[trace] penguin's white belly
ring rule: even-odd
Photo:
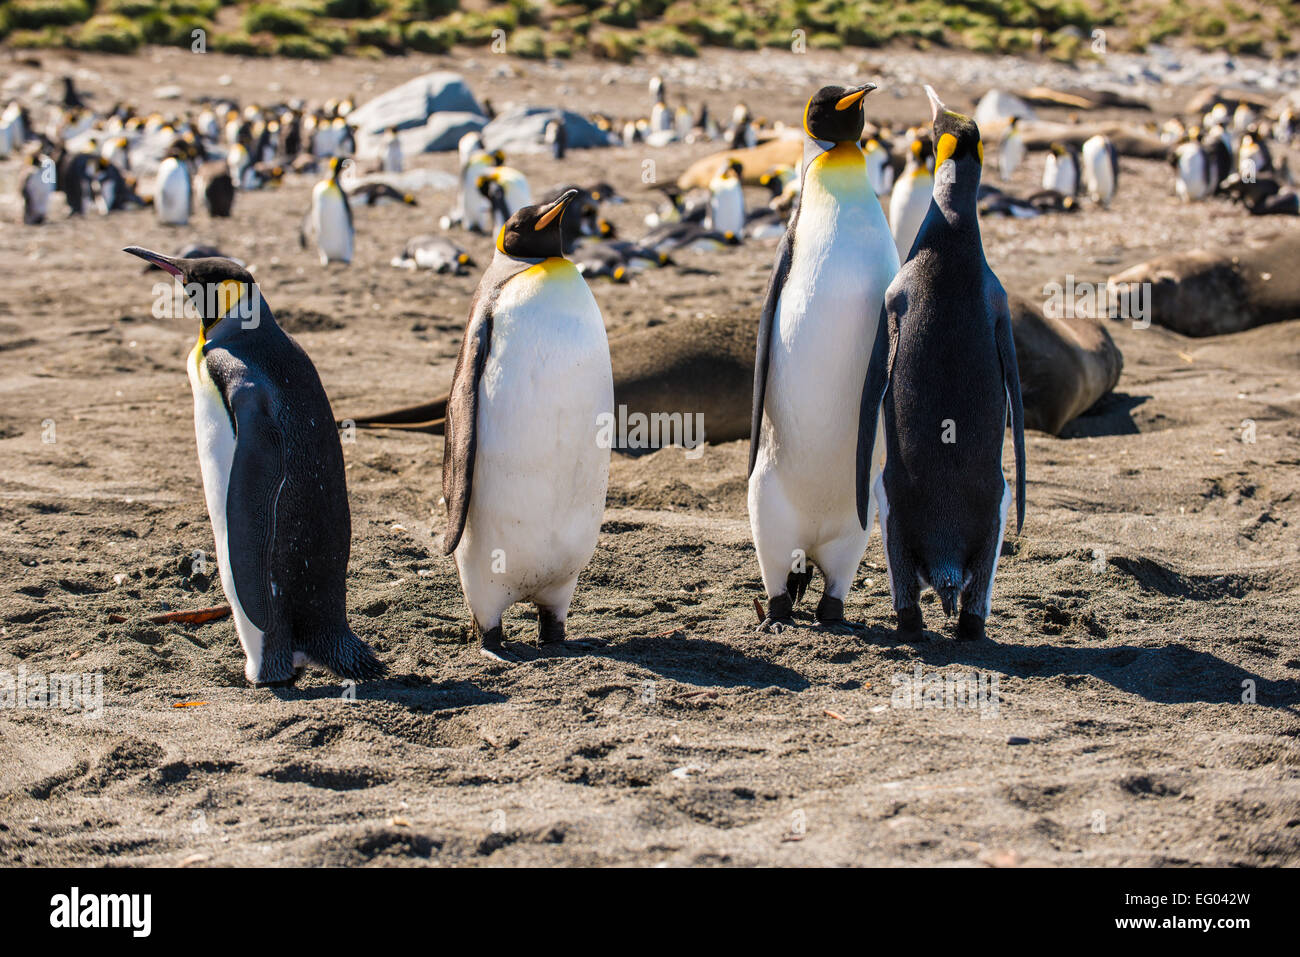
[[[848,522],[856,523],[856,460],[860,401],[885,293],[899,266],[898,256],[881,207],[864,180],[860,195],[833,197],[818,181],[817,170],[810,170],[804,188],[790,271],[779,300],[769,347],[769,367],[759,453],[751,486],[752,503],[756,483],[776,481],[784,501],[798,517],[810,543],[841,536]]]
[[[317,245],[323,262],[340,261],[350,264],[353,254],[353,236],[348,214],[339,190],[327,182],[316,185],[313,193],[312,214]]]
[[[729,178],[725,181],[714,185],[710,209],[711,228],[717,232],[730,233],[738,236],[742,233],[745,223],[745,210],[743,189],[738,179]]]
[[[1103,143],[1090,138],[1083,146],[1083,160],[1085,175],[1085,181],[1090,198],[1103,204],[1108,204],[1114,194],[1115,186],[1114,171],[1109,154]]]
[[[889,215],[890,229],[894,238],[900,262],[905,261],[915,240],[932,200],[932,177],[925,173],[905,176],[897,182],[891,195]]]
[[[494,307],[491,347],[480,382],[475,470],[465,530],[455,555],[470,608],[484,625],[516,600],[544,599],[548,592],[574,580],[591,558],[599,533],[608,482],[610,451],[599,435],[602,414],[613,414],[613,386],[607,338],[599,308],[575,266],[551,260],[509,280]]]
[[[184,225],[188,222],[190,203],[190,179],[183,167],[173,158],[168,158],[159,169],[155,194],[155,205],[159,221],[166,225]]]
[[[201,347],[196,346],[189,356],[188,372],[194,399],[195,430],[198,454],[207,508],[213,529],[219,572],[224,592],[230,604],[238,636],[246,655],[246,678],[256,682],[261,666],[265,634],[247,618],[234,585],[227,532],[227,495],[236,442],[234,432],[220,392],[203,367]]]

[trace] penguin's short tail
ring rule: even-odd
[[[787,576],[787,591],[793,604],[799,604],[812,580],[812,568],[808,567],[804,572],[792,571]]]
[[[372,649],[344,624],[318,642],[311,655],[312,660],[340,677],[360,681],[379,678],[386,674],[387,668],[377,657]]]
[[[957,610],[959,598],[964,584],[961,572],[953,566],[947,565],[933,570],[929,578],[931,586],[938,595],[946,618],[951,618]]]

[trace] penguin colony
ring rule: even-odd
[[[789,629],[817,570],[822,580],[814,627],[851,634],[844,603],[878,515],[899,639],[925,639],[918,594],[932,587],[959,640],[982,639],[1012,499],[1019,532],[1026,511],[1023,412],[1006,294],[984,258],[978,222],[981,213],[1024,217],[1076,210],[1081,197],[1106,207],[1119,187],[1117,152],[1106,136],[1050,146],[1039,192],[1021,199],[980,181],[986,158],[979,128],[930,91],[931,122],[899,133],[865,121],[870,84],[816,90],[802,113],[803,161],[762,172],[767,205],[746,209],[742,162],[722,162],[704,189],[666,187],[641,239],[619,239],[600,206],[624,201],[608,183],[560,186],[535,197],[526,176],[472,132],[460,141],[456,199],[437,233],[415,235],[394,256],[392,266],[464,275],[479,266],[446,232],[457,228],[496,237],[468,316],[446,413],[444,550],[454,561],[482,654],[503,663],[587,652],[597,643],[567,634],[569,603],[598,542],[611,452],[598,436],[598,421],[613,412],[613,387],[604,322],[587,282],[674,265],[674,253],[780,239],[758,323],[748,494],[753,539],[767,599],[761,630]],[[188,365],[203,486],[226,592],[252,684],[290,684],[309,663],[356,681],[380,676],[384,665],[346,623],[350,522],[341,448],[330,405],[309,357],[279,326],[249,270],[212,247],[191,245],[172,256],[132,246],[125,250],[181,281],[201,323]],[[355,149],[350,100],[265,107],[206,100],[197,116],[140,116],[124,104],[95,115],[68,79],[61,116],[43,132],[17,102],[0,112],[0,155],[30,151],[30,169],[20,185],[26,224],[46,222],[57,191],[73,216],[145,207],[170,227],[190,223],[197,193],[211,217],[231,217],[240,194],[279,186],[287,172],[319,175],[299,235],[327,269],[352,263],[356,206],[419,203],[387,181],[346,182]],[[1268,140],[1300,132],[1290,116],[1271,128],[1243,106],[1231,114],[1219,103],[1198,126],[1166,125],[1176,196],[1189,202],[1224,193],[1255,214],[1295,213],[1295,196],[1269,155]],[[768,124],[738,104],[725,131],[707,113],[670,106],[662,79],[655,77],[649,117],[622,125],[624,144],[720,141],[735,149],[755,146]],[[506,640],[502,614],[518,601],[538,608],[537,643]],[[998,176],[1006,182],[1027,154],[1014,116],[996,142]],[[406,166],[396,129],[384,134],[374,174],[399,174]],[[558,159],[568,147],[563,119],[546,124],[545,147]],[[1012,430],[1016,484],[1002,474],[1006,426]]]

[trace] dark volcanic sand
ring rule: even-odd
[[[860,639],[797,631],[755,637],[752,598],[762,593],[745,507],[745,443],[614,460],[604,533],[576,597],[571,632],[611,639],[606,654],[511,667],[485,662],[471,645],[453,563],[439,550],[441,438],[365,432],[345,447],[353,517],[351,620],[393,673],[342,701],[338,681],[312,670],[294,691],[249,690],[232,623],[147,625],[145,615],[224,602],[218,583],[186,576],[192,551],[214,549],[200,489],[184,360],[196,334],[189,323],[151,318],[153,277],[117,250],[128,242],[165,250],[203,238],[254,264],[267,301],[313,357],[339,416],[422,400],[446,388],[476,278],[438,278],[388,267],[405,237],[431,229],[451,194],[423,191],[420,208],[359,209],[356,264],[324,270],[295,240],[312,179],[238,198],[234,220],[167,230],[146,211],[24,229],[12,199],[20,165],[0,163],[0,452],[0,670],[104,673],[103,716],[25,709],[0,711],[0,861],[10,864],[697,864],[1294,864],[1300,856],[1300,566],[1295,525],[1300,516],[1300,321],[1206,341],[1111,324],[1126,361],[1118,392],[1061,438],[1030,433],[1027,525],[1006,543],[987,643],[957,646],[947,636],[936,602],[928,601],[929,644],[896,646],[878,535],[874,534],[847,608],[868,627]],[[380,63],[247,62],[168,51],[131,59],[81,58],[101,107],[124,95],[146,110],[157,85],[264,98],[369,95],[432,66],[464,68],[479,95],[546,103],[558,97],[620,113],[643,109],[649,65],[631,68],[414,57]],[[1246,250],[1295,227],[1294,221],[1253,220],[1223,203],[1176,207],[1164,165],[1123,159],[1119,199],[1108,212],[983,224],[988,258],[1008,289],[1038,299],[1048,279],[1096,280],[1155,254],[1220,242]],[[654,272],[626,286],[595,285],[611,334],[696,314],[757,313],[774,247],[760,244],[686,260],[697,272]],[[841,79],[852,58],[808,55],[793,78],[752,59],[719,54],[692,63],[698,79],[728,74],[748,88],[707,93],[720,116],[743,94],[759,112],[791,121],[817,78]],[[680,145],[656,152],[609,150],[573,154],[566,171],[546,156],[516,157],[538,191],[562,180],[608,179],[638,201],[611,211],[631,236],[645,213],[641,160],[653,157],[666,180],[705,150]],[[921,666],[926,674],[996,676],[1001,696],[996,718],[970,710],[890,708],[893,679]],[[913,86],[903,99],[876,93],[872,115],[921,120],[924,100]],[[1041,155],[1028,159],[1014,185],[1025,193],[1041,171]],[[506,618],[516,636],[536,626],[522,606]],[[888,82],[888,53],[859,71]],[[698,100],[700,88],[679,77],[671,87]],[[440,154],[420,163],[450,171],[455,159]],[[42,443],[45,419],[55,420],[55,443]]]

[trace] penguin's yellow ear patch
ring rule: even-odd
[[[505,227],[504,226],[499,230],[496,242],[496,248],[504,254],[506,252],[503,245],[504,239]]]
[[[224,280],[217,286],[214,305],[215,311],[214,320],[224,318],[230,311],[244,296],[245,284],[236,280]]]
[[[936,168],[952,157],[957,145],[957,139],[952,133],[945,133],[941,135],[936,147],[935,155],[936,163]]]
[[[980,162],[982,166],[984,162],[984,153],[983,149],[982,142],[978,142],[977,145],[977,155]]]

